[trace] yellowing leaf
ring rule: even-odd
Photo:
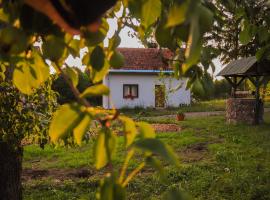
[[[20,63],[20,65],[14,69],[13,76],[13,83],[20,91],[21,92],[28,95],[32,94],[34,91],[35,86],[36,88],[37,83],[36,79],[33,76],[31,72],[35,70],[27,63]]]
[[[79,81],[79,79],[77,71],[75,69],[67,67],[68,68],[65,68],[66,75],[68,76],[72,83],[75,87],[78,85]]]
[[[109,88],[106,86],[102,84],[98,84],[98,85],[91,86],[86,89],[81,95],[81,97],[85,98],[86,97],[98,96],[107,95],[109,94]]]
[[[152,126],[149,124],[145,122],[139,122],[137,123],[136,123],[139,128],[141,134],[143,138],[154,138],[156,137],[155,132]]]
[[[83,119],[76,128],[75,127],[73,132],[74,138],[75,140],[78,145],[81,145],[82,139],[84,135],[89,129],[89,128],[91,121],[91,117],[89,115],[85,115]]]
[[[182,24],[185,21],[188,8],[189,5],[187,0],[186,2],[181,4],[182,5],[174,5],[169,11],[167,25],[165,26],[170,27]]]
[[[109,67],[109,63],[106,59],[105,62],[105,63],[103,67],[100,71],[98,71],[92,68],[92,75],[91,73],[92,77],[91,78],[93,83],[98,83],[103,80],[104,76],[106,76],[107,72],[108,73],[110,66]]]
[[[40,85],[46,81],[49,76],[49,68],[44,62],[40,55],[34,52],[33,51],[34,63],[30,63],[26,61],[28,60],[23,60],[22,62],[18,62],[16,68],[14,69],[13,76],[13,82],[16,87],[23,93],[29,95],[33,93],[35,89],[39,87]]]
[[[161,13],[161,1],[159,0],[146,0],[144,4],[143,3],[142,12],[142,23],[146,28],[148,27],[155,22],[160,15]]]
[[[66,135],[66,134],[71,132],[81,122],[85,115],[82,110],[84,108],[78,104],[64,104],[54,113],[49,129],[49,134],[52,142],[55,143],[59,140],[58,139]]]
[[[99,169],[105,166],[108,162],[108,157],[106,152],[105,139],[105,134],[104,132],[100,132],[96,141],[94,149],[95,165],[97,169]]]
[[[127,147],[131,144],[132,144],[137,134],[137,131],[135,123],[132,119],[127,117],[122,116],[118,118],[123,122],[124,126],[125,139],[126,147]]]
[[[95,165],[97,169],[99,169],[105,166],[110,160],[116,149],[116,138],[115,134],[108,129],[102,129],[99,133],[98,137],[96,141],[94,149]]]

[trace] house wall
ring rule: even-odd
[[[147,107],[155,107],[155,85],[165,85],[166,95],[167,96],[166,101],[166,106],[177,107],[181,104],[190,104],[191,99],[189,90],[185,90],[187,80],[178,80],[174,78],[164,78],[160,81],[160,77],[156,74],[127,74],[129,73],[121,74],[117,74],[111,73],[104,78],[103,83],[110,88],[110,96],[103,96],[103,107],[106,108],[114,108],[112,107],[119,108],[128,107],[132,108],[137,106],[146,108]],[[139,97],[132,100],[123,98],[123,84],[138,84]],[[178,90],[172,93],[168,93],[169,90],[179,85],[180,83],[184,84]]]

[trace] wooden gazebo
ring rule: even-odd
[[[258,62],[255,56],[251,57],[248,57],[235,60],[230,63],[224,68],[219,72],[217,76],[222,76],[231,84],[233,89],[232,92],[232,98],[236,98],[235,92],[240,85],[245,79],[249,79],[255,87],[256,89],[255,93],[254,118],[254,123],[257,124],[260,122],[260,114],[261,106],[263,106],[260,99],[260,87],[265,84],[270,80],[270,62],[266,60],[265,60]]]

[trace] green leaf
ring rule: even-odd
[[[190,32],[188,40],[189,48],[188,46],[185,52],[185,56],[186,60],[182,67],[182,73],[184,73],[185,74],[191,66],[197,64],[200,58],[202,46],[202,42],[200,32],[198,18],[198,16],[193,16],[191,20],[191,25]]]
[[[159,0],[146,0],[144,4],[143,3],[142,12],[142,16],[141,20],[142,24],[143,25],[147,28],[156,21],[159,16],[160,16],[161,12],[161,1]]]
[[[270,45],[267,45],[259,49],[256,53],[256,59],[259,61],[266,58],[268,55],[270,51]]]
[[[256,27],[250,24],[248,20],[243,20],[241,26],[241,31],[239,35],[239,39],[242,44],[245,45],[249,43],[256,33]]]
[[[160,161],[161,160],[159,160],[156,158],[152,156],[150,156],[146,158],[146,163],[152,167],[160,173],[158,174],[162,177],[161,178],[165,180],[165,174],[164,169]]]
[[[137,122],[136,124],[139,128],[140,133],[143,138],[154,138],[156,137],[155,132],[152,126],[149,124],[145,122]]]
[[[123,122],[124,126],[125,140],[126,147],[130,146],[133,142],[136,137],[137,133],[137,131],[135,123],[132,119],[124,116],[120,116],[119,119]]]
[[[128,1],[128,8],[132,16],[136,18],[141,18],[142,12],[143,3],[146,1],[140,0],[125,0]]]
[[[100,186],[98,190],[97,196],[96,196],[98,200],[125,200],[126,198],[126,192],[125,188],[118,183],[116,178],[112,175],[108,176],[106,176],[101,182]]]
[[[116,51],[112,54],[112,55],[110,59],[110,66],[114,68],[119,68],[123,67],[125,63],[125,59],[124,57],[120,52]]]
[[[96,141],[94,149],[95,165],[97,169],[100,169],[107,165],[108,161],[110,161],[112,156],[115,151],[116,147],[116,137],[110,130],[106,129],[102,129],[99,133],[98,137]]]
[[[58,61],[62,56],[64,52],[64,50],[66,46],[64,42],[63,38],[58,37],[50,35],[51,36],[46,37],[44,43],[43,42],[42,48],[43,54],[46,59],[49,59],[53,61]]]
[[[74,68],[66,67],[68,68],[64,68],[66,69],[64,70],[66,74],[69,78],[74,86],[76,87],[78,85],[79,81],[78,73]]]
[[[167,47],[165,48],[175,49],[176,45],[176,43],[174,39],[173,38],[172,29],[168,28],[165,27],[163,23],[160,23],[156,30],[155,35],[155,37],[158,43],[161,47]]]
[[[95,46],[103,42],[106,37],[107,33],[109,29],[109,27],[108,22],[104,19],[102,19],[102,23],[98,31],[96,32],[90,32],[88,31],[84,32],[84,36],[86,40],[86,45],[89,46]]]
[[[0,34],[0,47],[2,51],[3,52],[9,54],[18,54],[25,50],[26,50],[28,41],[26,34],[21,30],[17,28],[10,26],[1,29]]]
[[[176,26],[174,30],[174,35],[180,39],[182,41],[186,41],[188,40],[189,32],[190,28],[189,25],[182,24],[177,26]]]
[[[144,151],[159,155],[160,156],[167,161],[173,164],[178,164],[178,161],[177,157],[174,153],[171,148],[159,140],[157,139],[151,138],[147,138],[145,139],[141,139],[136,141],[134,144],[135,147]]]
[[[120,45],[121,41],[121,39],[119,35],[117,34],[115,34],[109,41],[109,47],[107,47],[111,50],[114,50],[115,49]]]
[[[189,5],[188,1],[186,1],[180,5],[177,5],[177,4],[171,7],[170,11],[169,9],[168,19],[166,27],[171,27],[182,24],[186,19],[186,15],[188,10]]]
[[[270,34],[267,28],[263,27],[260,27],[258,31],[258,34],[260,43],[262,43],[268,41],[270,37]]]
[[[90,63],[95,70],[99,71],[103,68],[105,61],[104,62],[105,58],[105,54],[103,50],[104,49],[99,46],[97,46],[93,51],[90,58]]]
[[[22,93],[30,95],[31,94],[43,83],[46,81],[49,76],[49,68],[38,53],[33,52],[33,61],[34,62],[30,63],[26,60],[21,61],[23,62],[18,62],[16,68],[14,69],[13,76],[13,82],[14,84]]]
[[[78,104],[64,104],[54,113],[49,129],[49,134],[52,142],[55,143],[59,140],[58,139],[73,131],[74,128],[78,126],[83,119],[85,115],[83,111],[83,107]]]
[[[92,119],[91,118],[89,115],[85,115],[83,119],[74,130],[73,132],[74,138],[77,144],[81,146],[81,144],[83,137],[87,132],[89,129],[90,124]]]
[[[198,79],[196,79],[193,84],[192,87],[192,92],[196,94],[202,95],[203,96],[205,91],[204,90],[202,82]]]
[[[202,34],[210,30],[212,26],[213,22],[213,14],[209,9],[202,5],[199,6],[200,15],[199,20],[200,30],[201,34]]]
[[[89,97],[97,96],[108,95],[109,93],[109,88],[106,86],[102,84],[98,84],[98,85],[91,86],[86,89],[85,90],[81,95],[82,98]]]

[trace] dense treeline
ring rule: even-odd
[[[61,75],[59,76],[55,75],[54,80],[52,85],[52,89],[58,93],[57,98],[58,103],[62,105],[63,104],[72,102],[76,100],[75,96],[69,88],[68,84],[66,83],[64,79]],[[77,87],[80,92],[83,92],[84,90],[92,85],[93,85],[90,80],[89,77],[86,72],[83,72],[78,69],[74,68],[77,71],[78,75],[78,83]],[[92,104],[90,105],[98,106],[102,105],[102,97],[98,96],[100,97],[95,97],[87,98],[87,100]]]

